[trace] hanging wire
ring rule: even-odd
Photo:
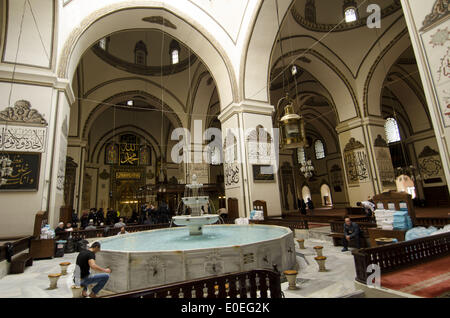
[[[402,156],[402,160],[404,163],[406,168],[407,164],[408,165],[406,161],[406,152],[401,135],[400,137],[400,141]],[[386,86],[386,90],[394,103],[399,102],[398,100],[387,86],[393,85],[392,81],[390,85],[385,85],[386,83],[384,80],[383,87],[384,89]],[[395,105],[392,105],[393,117],[397,123],[397,128],[399,122],[397,116],[394,106]],[[384,60],[385,59],[381,59],[384,70],[384,73],[388,76],[389,76],[386,64]],[[380,53],[380,57],[382,53],[381,45],[380,41],[378,41],[378,45]],[[375,28],[375,32],[377,36],[377,38],[380,36],[378,32],[377,28]]]
[[[9,94],[8,99],[8,106],[6,107],[12,107],[11,102],[12,93],[13,87],[15,81],[15,77],[17,62],[20,45],[20,41],[22,36],[23,25],[24,17],[26,6],[26,2],[24,2],[24,6],[23,7],[21,21],[18,38],[17,42],[17,46],[14,63]],[[4,132],[6,135],[8,131],[8,117],[5,121],[5,125]],[[7,159],[9,159],[9,154],[7,154]]]
[[[291,61],[287,66],[288,69],[292,63],[298,59],[305,56],[305,55],[319,43],[329,35],[338,27],[343,23],[345,22],[345,17],[331,29],[312,45],[309,47],[303,52],[293,57]],[[274,76],[274,78],[269,80],[269,85],[266,85],[252,95],[247,98],[251,99],[259,94],[273,83],[280,75],[284,75],[285,70],[286,72],[286,67],[283,67],[283,70],[278,75]],[[359,9],[362,5],[366,3],[368,0],[363,0],[357,8]],[[276,3],[277,7],[278,5],[278,0]],[[279,19],[278,14],[277,15],[277,19]],[[280,28],[280,23],[279,26]]]

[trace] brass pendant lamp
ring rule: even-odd
[[[284,74],[285,70],[283,48],[281,38],[281,25],[279,20],[278,7],[278,0],[276,2],[278,24],[279,26],[279,38],[281,55],[282,67],[281,73],[283,77],[283,90],[286,92],[284,97],[279,100],[277,104],[277,110],[280,108],[282,103],[287,103],[284,107],[284,113],[279,121],[280,133],[280,149],[294,149],[307,146],[307,142],[305,128],[304,120],[302,116],[295,113],[295,100],[290,97],[288,92],[285,90],[284,81]]]

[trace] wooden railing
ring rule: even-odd
[[[331,232],[334,233],[344,233],[344,222],[342,221],[334,221],[330,223]],[[367,233],[367,229],[377,227],[376,223],[368,222],[354,222],[357,223],[360,228],[360,231]]]
[[[69,232],[65,232],[61,233],[56,236],[57,239],[67,239],[71,235],[74,241],[99,237],[106,237],[114,235],[117,235],[118,231],[119,233],[121,229],[112,227],[106,230],[105,228],[90,230],[76,230]],[[166,228],[170,227],[170,223],[161,223],[163,224],[139,225],[126,226],[125,230],[130,233],[141,231],[144,231],[156,229]]]
[[[378,265],[382,273],[393,271],[402,268],[414,265],[445,256],[450,255],[450,232],[430,236],[409,241],[358,250],[352,252],[354,258],[356,274],[356,280],[365,284],[368,276],[367,269],[369,265],[374,264]]]
[[[29,249],[31,240],[34,237],[30,236],[27,236],[18,238],[10,239],[2,239],[3,243],[0,247],[0,261],[2,261],[9,258],[8,256],[12,257],[13,256],[18,254],[25,250]],[[11,243],[11,249],[12,250],[8,251],[6,244]]]
[[[283,215],[283,220],[296,221],[306,221],[314,223],[314,222],[319,223],[330,223],[336,221],[344,221],[345,216],[341,215],[302,215],[299,213],[288,213]],[[352,221],[359,222],[372,222],[375,220],[371,217],[369,217],[362,215],[355,215],[350,217]]]
[[[434,217],[416,217],[414,226],[422,226],[427,227],[431,226],[438,227],[438,228],[443,227],[448,224],[450,224],[450,217],[440,217],[442,218]]]
[[[266,220],[250,220],[251,225],[252,224],[257,224],[272,225],[288,227],[295,233],[295,229],[308,229],[308,221],[304,220],[294,220],[272,219],[268,219]]]
[[[180,282],[157,287],[126,292],[102,297],[103,298],[281,298],[282,294],[281,289],[280,276],[278,272],[267,270],[252,270],[252,271],[232,273],[209,277],[201,279]]]

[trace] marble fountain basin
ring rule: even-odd
[[[202,230],[204,225],[209,224],[214,224],[219,220],[219,216],[215,214],[205,214],[200,216],[193,216],[189,215],[183,216],[176,216],[172,218],[173,222],[177,225],[186,226],[189,228],[189,235],[202,235]]]
[[[101,251],[96,256],[96,261],[100,266],[111,268],[112,272],[105,289],[114,292],[122,292],[222,274],[257,269],[273,269],[274,263],[278,270],[282,271],[294,268],[296,263],[294,239],[294,235],[289,228],[267,225],[205,225],[201,236],[190,236],[186,227],[181,227],[140,232],[101,239],[102,247]]]

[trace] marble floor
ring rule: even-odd
[[[70,287],[73,285],[73,274],[75,267],[75,263],[78,253],[70,253],[61,258],[46,259],[34,261],[32,267],[26,267],[24,273],[20,274],[11,274],[0,279],[0,298],[72,298],[72,292]],[[62,262],[70,262],[71,264],[68,268],[68,274],[59,278],[56,289],[49,289],[49,283],[48,274],[56,273],[60,273],[61,271],[59,264]],[[100,295],[104,295],[106,293],[101,290]]]
[[[354,285],[355,273],[353,257],[350,250],[346,252],[341,252],[342,247],[339,246],[335,247],[331,242],[311,238],[305,240],[305,249],[300,249],[296,246],[297,261],[299,265],[297,281],[298,290],[288,290],[288,282],[282,283],[282,290],[286,298],[327,298],[342,297],[357,292]],[[323,246],[322,255],[327,257],[326,264],[327,272],[318,272],[319,267],[314,258],[317,256],[313,248],[318,245]]]

